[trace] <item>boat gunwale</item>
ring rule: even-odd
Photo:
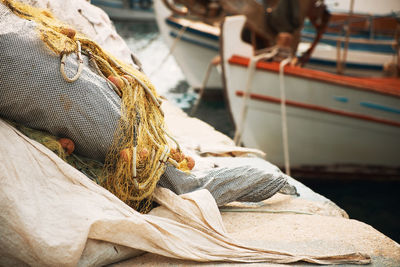
[[[322,71],[304,68],[296,66],[285,66],[284,71],[286,75],[293,76],[316,81],[344,86],[355,89],[393,96],[400,97],[400,79],[396,78],[382,77],[375,77],[371,78],[367,77],[353,77],[324,72]],[[279,62],[257,62],[256,68],[263,71],[279,73]],[[249,58],[237,55],[234,55],[227,61],[231,64],[247,67],[250,60]]]
[[[172,15],[165,19],[167,25],[180,29],[184,27],[187,27],[186,31],[187,31],[204,36],[217,41],[219,40],[220,32],[219,34],[220,29],[218,27],[207,24],[200,21],[193,21],[188,19],[182,18],[178,18]],[[218,33],[212,31],[210,28],[211,28],[217,31]]]

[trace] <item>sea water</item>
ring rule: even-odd
[[[335,180],[311,179],[295,177],[315,191],[330,199],[346,211],[350,217],[367,223],[394,240],[400,243],[400,183],[396,181],[389,181],[385,180],[377,181],[366,180],[362,177],[357,177],[351,181]],[[144,71],[156,87],[158,92],[190,114],[190,110],[198,96],[188,85],[182,72],[162,39],[155,22],[115,22],[116,29],[126,42],[131,50],[139,59],[142,63]],[[218,130],[232,137],[234,130],[224,101],[201,103],[195,116],[211,125]]]
[[[143,70],[150,79],[156,88],[158,93],[174,103],[184,109],[189,109],[195,100],[197,95],[194,91],[190,89],[181,70],[166,45],[163,41],[155,22],[115,22],[116,30],[126,42],[133,53],[141,62]]]

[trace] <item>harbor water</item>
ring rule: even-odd
[[[350,180],[332,179],[328,180],[294,176],[312,189],[330,199],[346,211],[350,218],[359,220],[371,225],[400,244],[400,181],[389,181],[382,179],[365,180],[361,177],[357,177]],[[132,51],[141,61],[144,72],[148,75],[160,94],[177,105],[189,114],[198,96],[188,85],[183,74],[160,35],[155,22],[121,22],[114,22],[118,33],[123,37]],[[222,97],[211,100],[201,102],[194,116],[208,123],[218,130],[233,138],[234,128],[226,106]]]

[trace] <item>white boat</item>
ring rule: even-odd
[[[245,16],[226,17],[222,32],[222,63],[226,92],[231,112],[238,131],[238,135],[246,146],[260,149],[267,153],[267,160],[279,166],[283,166],[290,162],[292,169],[323,168],[328,169],[335,166],[380,166],[399,170],[400,164],[400,78],[370,78],[352,77],[299,67],[288,66],[284,67],[283,86],[280,82],[278,62],[258,62],[249,80],[249,61],[255,59],[252,47],[241,40],[240,34],[245,21]],[[284,150],[283,140],[287,140],[286,145]],[[282,98],[286,104],[282,107]]]
[[[375,15],[386,15],[393,12],[398,12],[400,4],[398,0],[381,0],[378,5],[376,0],[361,0],[356,1],[352,0],[324,0],[329,9],[335,12],[348,12],[352,1],[354,1],[354,12],[360,14],[369,14],[373,13]]]
[[[347,74],[364,75],[374,75],[381,74],[385,66],[393,61],[393,54],[395,54],[395,41],[393,37],[396,35],[397,27],[396,17],[400,15],[400,1],[394,0],[385,0],[378,6],[375,1],[369,0],[362,1],[346,0],[339,1],[335,0],[324,0],[332,15],[328,27],[314,52],[310,61],[310,65],[316,64],[319,69],[329,66],[337,67],[337,72],[340,73],[340,61],[346,61]],[[315,35],[315,29],[308,20],[302,31],[302,42],[298,50],[299,54],[308,48],[307,42],[311,42]],[[343,59],[343,51],[347,45],[348,51],[347,55]],[[338,53],[342,53],[342,58],[338,57]],[[349,39],[345,40],[348,34]]]
[[[154,8],[156,15],[156,20],[161,34],[185,76],[190,86],[195,89],[199,89],[203,87],[203,81],[204,81],[211,62],[219,53],[219,27],[209,25],[202,22],[172,16],[172,12],[163,4],[162,0],[154,0]],[[205,86],[206,89],[222,89],[222,83],[220,75],[216,68],[210,67],[210,73]]]
[[[154,11],[152,7],[152,0],[92,0],[90,3],[102,9],[107,13],[110,18],[114,20],[135,21],[154,21],[155,19]]]
[[[170,10],[164,4],[162,0],[154,0],[154,6],[158,27],[163,37],[191,87],[197,89],[204,87],[210,89],[223,88],[221,78],[217,71],[218,70],[209,63],[219,54],[219,41],[220,29],[219,25],[209,25],[199,20],[195,20],[182,17],[174,16]],[[363,71],[366,69],[370,71],[368,74],[372,74],[383,69],[385,64],[389,62],[393,59],[391,46],[394,38],[381,40],[379,45],[384,49],[371,54],[368,42],[362,41],[356,38],[351,38],[349,42],[348,52],[346,58],[346,71],[349,73],[355,73],[359,74],[359,68]],[[337,45],[339,40],[344,45],[344,35],[339,33],[324,36],[320,43],[316,48],[311,59],[310,66],[317,68],[324,68],[334,71],[338,64],[336,56],[338,52]],[[384,5],[378,9],[376,14],[381,16],[388,15],[391,11],[400,11],[400,1],[396,0],[384,0]],[[303,32],[303,41],[305,42],[300,43],[298,51],[301,53],[307,50],[309,46],[309,41],[314,38],[314,32]],[[357,1],[353,11],[356,16],[363,16],[369,21],[373,21],[374,15],[364,15],[365,5],[360,5]],[[343,3],[337,4],[333,1],[328,1],[329,7],[333,12],[340,12],[344,7]],[[210,76],[205,75],[210,67]],[[346,26],[347,20],[342,22],[342,26]],[[372,1],[367,1],[370,8]],[[350,1],[346,1],[347,8]]]

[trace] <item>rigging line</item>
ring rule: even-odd
[[[200,89],[198,97],[195,103],[192,108],[191,113],[190,111],[190,116],[194,116],[195,112],[196,113],[201,101],[204,94],[204,91],[209,79],[210,74],[213,66],[214,66],[213,61],[214,61],[214,57],[209,63],[203,80],[202,85]]]
[[[275,56],[278,52],[279,51],[277,47],[274,47],[270,52],[261,54],[256,56],[252,57],[248,66],[248,70],[246,86],[243,97],[242,106],[240,116],[240,120],[237,126],[234,138],[234,142],[236,145],[240,145],[241,140],[243,131],[244,129],[244,125],[247,113],[248,106],[248,102],[250,97],[251,87],[255,70],[256,64],[259,61],[265,59],[269,59]]]
[[[279,66],[279,77],[280,87],[281,109],[282,129],[282,133],[283,145],[284,155],[285,171],[288,176],[290,176],[290,168],[289,151],[288,130],[287,123],[286,102],[285,86],[284,81],[284,67],[293,59],[290,57],[282,61],[281,62]]]

